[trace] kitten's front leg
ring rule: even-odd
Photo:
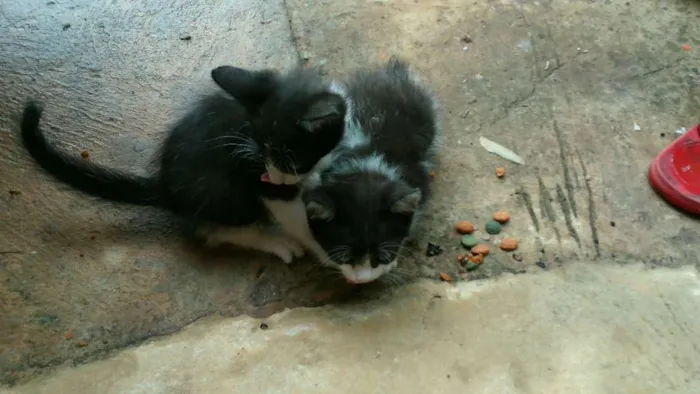
[[[313,253],[321,262],[326,262],[328,259],[324,250],[312,235],[308,222],[305,206],[301,198],[301,193],[295,199],[290,201],[262,199],[263,203],[270,213],[273,218],[288,235],[302,244],[307,249]]]
[[[291,263],[293,259],[303,257],[304,253],[304,248],[296,241],[283,234],[276,233],[271,229],[261,225],[255,224],[247,226],[222,226],[210,224],[198,226],[196,234],[205,239],[208,246],[217,246],[223,244],[230,244],[238,246],[257,250],[276,255],[286,263]]]

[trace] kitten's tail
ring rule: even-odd
[[[39,127],[39,123],[43,109],[39,103],[33,101],[26,104],[21,121],[21,132],[23,144],[29,153],[39,166],[59,180],[78,190],[93,196],[109,200],[140,205],[158,205],[156,179],[121,173],[97,166],[82,158],[69,156],[49,144]]]

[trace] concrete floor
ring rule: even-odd
[[[552,272],[503,277],[498,280],[462,282],[456,286],[426,282],[403,287],[378,300],[361,304],[329,306],[315,309],[292,309],[264,319],[240,318],[206,318],[176,334],[123,351],[109,359],[67,370],[3,393],[27,394],[120,393],[423,393],[594,393],[698,393],[700,389],[700,316],[700,279],[695,268],[646,270],[641,264],[624,267],[573,263]]]
[[[674,130],[697,123],[700,104],[700,4],[687,0],[645,2],[553,0],[315,2],[260,0],[191,2],[65,1],[3,1],[0,11],[0,259],[0,383],[28,393],[64,386],[64,392],[231,392],[313,392],[334,386],[336,392],[354,391],[363,383],[369,391],[568,392],[596,393],[699,392],[696,314],[699,223],[673,210],[653,195],[644,178],[649,160],[675,137]],[[445,273],[470,280],[455,287],[423,281],[397,289],[382,283],[359,290],[337,282],[308,262],[285,268],[273,259],[250,253],[205,253],[183,244],[171,219],[153,210],[119,206],[79,196],[35,169],[15,140],[18,115],[26,98],[39,97],[46,103],[44,127],[69,150],[90,149],[92,161],[141,172],[170,119],[195,95],[214,86],[208,78],[210,68],[229,63],[251,67],[286,67],[303,58],[337,76],[395,53],[407,58],[433,87],[444,106],[446,141],[435,186],[436,192],[420,243],[401,269],[407,280]],[[522,262],[496,250],[480,269],[466,275],[454,260],[461,249],[451,227],[457,219],[470,219],[480,225],[495,210],[508,210],[514,217],[504,233],[520,239]],[[482,135],[508,146],[525,158],[527,164],[518,167],[484,151],[477,142]],[[441,244],[447,252],[428,260],[421,251],[429,240]],[[259,320],[241,316],[268,317],[269,331],[258,331]],[[315,306],[336,302],[333,306],[276,313],[290,307]],[[506,180],[496,180],[493,168],[506,165]],[[150,338],[183,331],[169,338]]]

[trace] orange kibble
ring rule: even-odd
[[[87,150],[83,150],[80,155],[81,155],[81,157],[85,159],[89,158],[89,152]]]
[[[490,251],[489,247],[485,244],[478,244],[471,249],[471,253],[475,255],[479,254],[485,257],[486,256],[488,255]]]
[[[451,276],[443,272],[441,272],[440,275],[440,279],[446,282],[451,282],[452,280]]]
[[[69,340],[73,338],[73,334],[70,332],[66,332],[64,336],[65,340]]]
[[[456,231],[461,234],[470,234],[474,232],[475,228],[473,224],[474,223],[464,220],[463,221],[459,221],[455,226]]]
[[[493,214],[493,220],[501,224],[505,224],[506,223],[510,220],[510,216],[508,212],[502,211],[498,211]]]
[[[689,51],[691,50],[691,46],[687,44],[685,44],[681,46],[681,49],[684,51]]]
[[[499,245],[502,250],[507,251],[513,251],[517,249],[518,245],[518,241],[512,238],[504,238]]]
[[[505,175],[505,168],[501,167],[497,167],[495,171],[497,177],[500,178],[504,177]]]
[[[480,264],[483,263],[484,259],[484,255],[480,254],[473,254],[468,257],[468,260],[476,264]]]

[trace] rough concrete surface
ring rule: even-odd
[[[466,375],[483,383],[461,383],[475,389],[510,387],[511,392],[562,392],[545,384],[571,386],[571,392],[681,392],[696,385],[698,358],[679,343],[693,336],[688,320],[669,332],[662,325],[674,323],[659,309],[642,318],[657,298],[655,273],[636,273],[650,290],[625,293],[628,302],[594,314],[593,299],[574,298],[583,305],[548,298],[574,296],[566,291],[556,293],[546,278],[564,278],[571,260],[585,260],[604,271],[581,276],[598,284],[597,293],[606,293],[605,275],[625,277],[626,267],[606,269],[612,263],[641,263],[648,267],[698,266],[699,223],[673,210],[652,193],[645,180],[649,160],[674,138],[676,129],[697,124],[700,95],[698,1],[685,0],[640,2],[560,0],[418,1],[205,1],[28,1],[0,2],[0,284],[0,383],[20,384],[57,366],[83,363],[151,337],[174,332],[191,322],[209,314],[265,316],[288,307],[317,305],[357,295],[368,299],[367,291],[350,288],[307,262],[288,268],[262,255],[236,252],[204,253],[183,243],[172,220],[153,210],[121,206],[80,196],[37,170],[16,142],[18,115],[26,98],[41,98],[46,105],[43,127],[67,150],[90,150],[92,161],[141,172],[168,123],[193,96],[214,86],[207,77],[211,67],[229,63],[252,67],[287,67],[302,58],[338,76],[396,53],[411,62],[443,103],[445,142],[435,183],[436,192],[418,245],[401,269],[409,281],[417,272],[434,279],[439,271],[474,280],[509,273],[533,272],[516,281],[540,298],[536,312],[508,290],[512,279],[493,282],[490,309],[504,311],[476,321],[454,320],[455,330],[481,338],[475,355],[493,356],[488,368],[467,352]],[[503,234],[519,239],[522,262],[495,249],[481,268],[467,275],[454,261],[461,248],[451,226],[458,219],[471,219],[480,226],[496,210],[508,210],[513,218]],[[321,323],[328,316],[362,319],[409,304],[422,285],[385,296],[379,304],[286,312],[271,319],[307,319]],[[461,384],[456,371],[434,375],[436,364],[412,361],[397,371],[414,379],[382,374],[391,387]],[[568,343],[545,339],[546,326],[524,338],[505,340],[508,317],[533,325],[542,314],[551,317],[551,331],[566,330],[583,338],[592,329],[595,333],[588,342]],[[322,345],[331,350],[294,366],[295,376],[321,370],[303,367],[330,358],[327,368],[340,368],[347,343],[357,342],[357,333],[340,330]],[[645,361],[605,353],[594,339],[617,332],[617,324],[624,329],[621,348],[658,355]],[[484,151],[477,142],[484,135],[518,152],[527,163],[518,167]],[[377,343],[392,329],[411,331],[411,322],[379,320],[360,336],[367,343]],[[275,365],[267,379],[284,379],[287,373],[267,353],[238,359],[243,371]],[[390,341],[388,354],[424,349],[438,360],[458,357],[443,343],[434,348]],[[200,324],[186,342],[231,327],[252,327],[249,318]],[[556,356],[554,380],[539,377],[547,365],[536,349],[542,347]],[[146,360],[123,379],[158,379]],[[694,310],[679,297],[667,312],[691,320]],[[376,371],[356,353],[352,366],[380,382]],[[427,260],[422,251],[429,240],[445,247],[444,254]],[[639,389],[596,391],[596,384],[639,384]],[[213,345],[199,359],[231,356]],[[263,381],[255,373],[250,381],[220,382],[223,388]],[[57,375],[69,380],[101,363]],[[117,355],[149,354],[155,344]],[[173,373],[197,387],[198,375]],[[493,176],[496,167],[505,166],[508,174],[502,181]],[[345,385],[358,381],[339,374],[332,382]],[[563,273],[534,274],[560,265]],[[577,374],[577,367],[596,371],[597,375]],[[662,270],[669,279],[684,273]],[[654,362],[665,374],[651,373]],[[571,312],[590,307],[588,315]]]
[[[39,379],[6,394],[139,393],[480,393],[588,393],[592,394],[633,393],[697,393],[700,389],[700,319],[696,312],[700,305],[700,281],[694,268],[679,270],[591,265],[587,263],[570,265],[555,272],[504,277],[499,280],[463,282],[455,287],[430,283],[410,285],[371,303],[288,310],[264,320],[248,318],[206,319],[169,338],[157,339],[137,348],[126,350],[111,358],[62,372],[53,377]]]

